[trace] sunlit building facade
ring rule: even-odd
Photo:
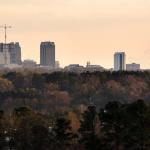
[[[40,65],[43,66],[50,66],[51,68],[55,68],[55,43],[53,42],[41,42],[40,49]]]
[[[116,52],[114,55],[114,71],[124,71],[126,68],[126,57],[125,52]]]

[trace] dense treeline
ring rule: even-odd
[[[0,149],[4,149],[8,146],[10,149],[25,150],[56,150],[60,149],[69,150],[77,149],[86,150],[150,150],[150,72],[98,72],[90,73],[88,72],[79,74],[63,72],[55,72],[50,74],[46,73],[37,73],[26,71],[23,72],[10,72],[0,75]]]
[[[92,101],[96,105],[98,109],[103,107],[110,101],[118,101],[122,103],[132,102],[138,99],[144,99],[147,103],[150,99],[150,72],[105,72],[85,73],[79,74],[63,72],[55,72],[50,74],[46,73],[43,74],[26,71],[24,72],[10,72],[5,74],[1,74],[0,79],[0,109],[7,111],[13,110],[16,106],[17,107],[25,105],[30,106],[33,110],[37,110],[42,113],[61,112],[65,111],[71,108],[77,111],[85,106],[89,105]]]
[[[143,100],[139,100],[129,104],[121,104],[120,102],[114,101],[109,102],[106,106],[98,111],[96,111],[96,107],[93,105],[88,106],[86,110],[82,115],[80,121],[80,125],[78,130],[74,131],[71,124],[72,123],[69,119],[69,113],[63,114],[58,114],[53,118],[51,118],[47,115],[43,115],[26,107],[20,107],[15,109],[9,117],[4,115],[1,111],[0,118],[0,149],[33,150],[75,150],[75,149],[82,150],[150,150],[150,105],[146,104]]]

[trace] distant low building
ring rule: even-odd
[[[4,65],[3,68],[7,68],[12,69],[22,68],[22,65],[14,64],[6,64],[8,65]]]
[[[64,70],[64,71],[73,72],[81,73],[84,72],[93,72],[100,71],[101,72],[107,70],[99,65],[91,65],[89,61],[86,66],[87,67],[82,66],[78,64],[71,64],[65,67]]]
[[[33,60],[26,59],[28,60],[24,60],[22,64],[23,68],[35,68],[36,66],[36,62]]]
[[[60,68],[60,64],[59,61],[55,61],[55,67],[56,69]]]
[[[131,64],[126,64],[126,70],[129,71],[140,71],[140,64],[133,63]]]
[[[63,69],[66,71],[71,72],[83,72],[84,71],[84,67],[79,65],[80,64],[71,64],[67,66]]]
[[[90,62],[87,62],[87,64],[85,70],[86,71],[93,72],[100,71],[100,72],[105,70],[106,69],[99,65],[91,65]]]

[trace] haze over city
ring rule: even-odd
[[[22,52],[23,59],[31,58],[39,62],[39,57],[40,41],[54,41],[56,44],[56,59],[59,60],[62,66],[72,63],[77,63],[85,65],[87,61],[91,61],[92,63],[101,65],[107,68],[111,68],[113,63],[113,53],[116,51],[125,51],[127,54],[127,61],[130,63],[135,62],[140,63],[142,68],[150,68],[150,18],[150,0],[101,0],[42,0],[28,0],[24,1],[16,0],[0,0],[0,7],[1,25],[5,24],[11,25],[13,28],[8,30],[8,42],[15,41],[21,42]],[[4,42],[4,36],[3,29],[0,29],[0,41]]]

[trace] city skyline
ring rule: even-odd
[[[1,43],[0,44],[0,52],[4,52],[3,46],[4,48],[5,44],[6,46],[9,51],[10,59],[8,65],[11,64],[15,64],[22,65],[20,64],[24,62],[22,61],[32,61],[42,66],[49,66],[53,68],[55,68],[55,63],[59,63],[59,60],[56,60],[55,57],[55,42],[52,42],[47,40],[47,41],[42,42],[40,43],[40,47],[39,51],[40,55],[39,57],[40,61],[39,63],[35,61],[36,60],[30,58],[22,59],[21,55],[22,51],[20,46],[19,43],[19,42]],[[126,54],[125,52],[117,51],[115,53],[114,51],[113,63],[111,68],[104,68],[107,69],[113,69],[113,67],[115,71],[124,70],[126,70],[126,65],[129,65],[129,67],[138,68],[133,65],[140,65],[141,64],[136,64],[136,63],[132,61],[132,63],[126,62]],[[69,65],[80,65],[85,66],[85,63],[84,65],[77,62],[78,63],[74,63],[66,64],[66,66],[61,67],[63,68]],[[120,59],[120,55],[125,55],[122,57],[125,57],[123,61],[123,63]],[[99,66],[104,67],[99,64],[95,64],[94,66]],[[87,60],[86,65],[91,63],[92,62],[88,61]],[[123,67],[121,70],[120,65],[120,64],[124,66]],[[4,60],[4,58],[1,58],[2,59],[1,65]],[[4,54],[2,54],[3,56],[4,57]],[[139,69],[140,67],[138,66],[138,67]],[[150,68],[145,68],[148,69]],[[144,67],[143,69],[145,69]]]
[[[5,24],[11,25],[12,29],[8,30],[8,42],[19,41],[22,48],[22,53],[23,59],[31,58],[39,63],[39,43],[42,41],[54,41],[56,44],[56,60],[60,61],[61,66],[65,66],[72,63],[78,63],[83,65],[90,60],[92,64],[99,64],[107,68],[113,68],[113,55],[115,51],[124,51],[128,54],[127,61],[129,63],[135,62],[141,64],[141,68],[150,68],[150,47],[149,43],[150,35],[150,9],[149,11],[150,3],[148,0],[135,0],[131,1],[127,0],[107,0],[103,1],[95,0],[94,1],[86,0],[78,1],[80,0],[70,0],[72,1],[64,0],[42,0],[37,1],[33,0],[22,1],[16,0],[13,1],[9,0],[1,0],[0,4],[1,25]],[[0,42],[4,42],[3,30],[0,28]]]

